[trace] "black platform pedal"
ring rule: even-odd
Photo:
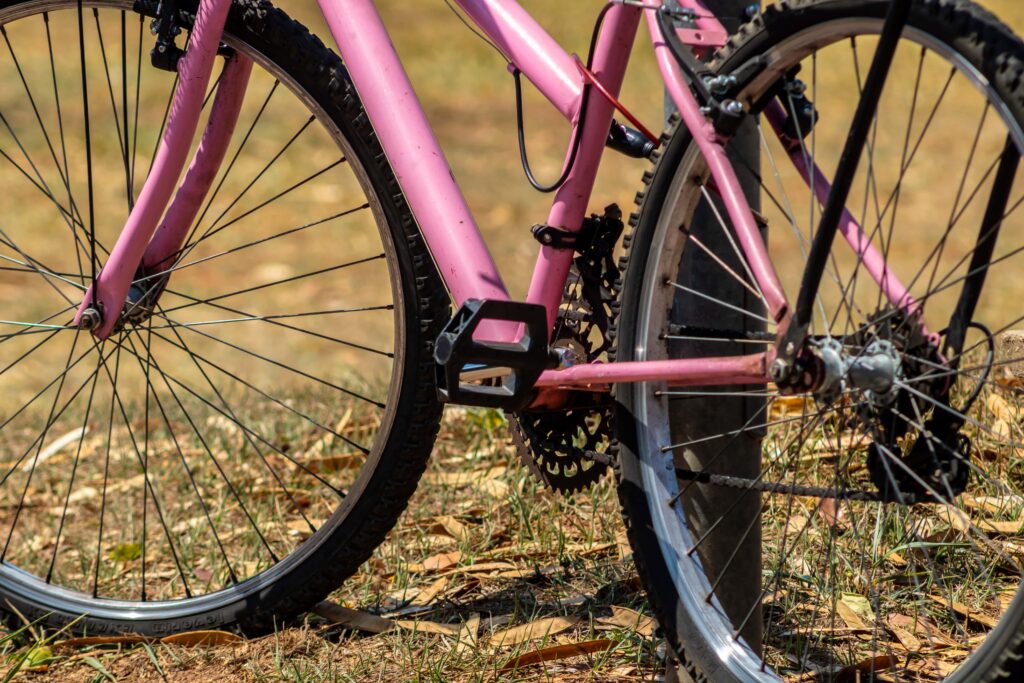
[[[510,411],[519,410],[529,403],[534,383],[550,364],[546,309],[541,305],[495,300],[467,300],[436,339],[434,356],[437,364],[438,393],[441,401],[465,405],[498,408]],[[473,336],[483,321],[500,321],[523,324],[523,334],[516,343],[477,341]]]

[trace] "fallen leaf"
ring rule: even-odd
[[[921,616],[915,617],[899,614],[891,614],[887,620],[890,627],[896,626],[914,634],[915,637],[930,644],[951,647],[959,644],[946,636],[938,629]]]
[[[572,628],[581,621],[574,617],[558,616],[536,620],[529,623],[501,630],[492,635],[490,643],[496,646],[511,646],[557,634]]]
[[[461,522],[453,517],[448,515],[442,515],[424,521],[423,525],[428,534],[447,536],[460,541],[468,539],[470,532],[468,528]]]
[[[57,453],[70,444],[78,441],[87,433],[87,429],[83,428],[77,428],[55,439],[34,458],[25,462],[22,466],[22,471],[29,471],[36,468]]]
[[[462,630],[462,624],[445,624],[428,621],[410,620],[397,620],[393,622],[399,627],[414,632],[436,634],[457,638]]]
[[[498,499],[505,499],[509,493],[510,487],[506,482],[498,479],[489,479],[479,483],[477,490]]]
[[[141,545],[137,543],[124,543],[115,547],[110,551],[109,556],[112,561],[123,563],[133,561],[141,557],[142,551]]]
[[[978,496],[967,494],[963,494],[959,500],[964,506],[969,509],[982,511],[988,514],[999,515],[1012,511],[1020,511],[1024,506],[1024,497],[1016,495],[988,496]]]
[[[997,419],[992,425],[990,429],[993,436],[1001,440],[1009,440],[1012,435],[1012,428],[1010,423],[1002,419]]]
[[[987,400],[987,406],[992,414],[996,417],[1008,423],[1013,423],[1016,419],[1017,413],[1003,397],[996,393],[991,393]]]
[[[1023,525],[1021,521],[993,521],[984,519],[977,522],[976,525],[980,530],[985,532],[1000,535],[1019,535]]]
[[[657,627],[657,622],[653,618],[625,607],[617,606],[611,606],[612,616],[598,619],[600,623],[631,630],[644,637],[652,637]]]
[[[217,630],[199,630],[169,635],[160,639],[161,643],[186,647],[224,645],[237,644],[243,642],[242,638],[236,634]]]
[[[478,574],[512,570],[518,568],[515,564],[508,562],[489,562],[487,563],[474,564],[454,568],[445,572],[445,575],[452,574]]]
[[[458,639],[454,649],[457,654],[461,654],[475,650],[478,642],[478,634],[481,622],[480,614],[474,612],[463,624],[458,636]]]
[[[854,629],[871,631],[875,622],[875,616],[870,603],[866,597],[851,593],[843,593],[836,605],[837,612],[848,627]]]
[[[561,570],[561,565],[548,565],[550,566],[531,568],[524,568],[513,570],[499,572],[493,576],[497,578],[519,578],[540,577],[556,573]]]
[[[419,591],[411,601],[412,605],[426,606],[430,604],[440,595],[446,590],[451,580],[450,576],[442,576],[423,589]]]
[[[503,672],[542,662],[558,660],[604,651],[614,647],[616,643],[612,640],[601,639],[576,643],[556,645],[528,652],[514,657],[505,663],[499,671]]]
[[[134,644],[148,640],[145,636],[130,634],[116,636],[99,636],[71,638],[54,643],[54,648],[81,648],[99,645],[126,644]]]
[[[922,649],[922,642],[910,631],[905,628],[905,624],[895,617],[900,615],[891,615],[887,620],[887,625],[890,631],[894,634],[901,645],[909,652],[913,653]]]
[[[995,628],[997,624],[998,620],[966,605],[956,601],[951,601],[941,596],[935,595],[929,595],[930,599],[950,609],[964,617],[984,626],[991,628]]]
[[[366,461],[366,457],[361,453],[357,452],[347,453],[317,457],[310,460],[304,465],[310,472],[320,474],[331,473],[351,469],[357,469],[363,465]]]
[[[845,667],[837,674],[835,679],[836,683],[859,683],[862,679],[863,674],[870,674],[894,668],[900,665],[901,661],[899,657],[892,655],[884,655],[870,658],[855,664]]]
[[[329,601],[322,601],[313,608],[312,612],[334,624],[339,625],[374,634],[383,633],[394,629],[396,625],[393,621],[364,612],[345,607]]]
[[[406,567],[409,573],[417,573],[429,571],[439,571],[455,565],[459,563],[463,557],[463,553],[458,551],[436,554],[419,563],[410,564]]]

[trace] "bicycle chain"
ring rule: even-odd
[[[807,486],[724,475],[721,475],[676,468],[678,478],[697,483],[749,491],[778,494],[785,494],[804,497],[867,502],[887,502],[880,493],[862,490]],[[917,500],[909,494],[904,497],[903,504],[913,504]]]

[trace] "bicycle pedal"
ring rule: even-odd
[[[551,365],[548,342],[546,310],[543,306],[518,302],[490,300],[467,300],[436,339],[434,355],[437,366],[438,397],[444,402],[473,406],[499,408],[509,411],[519,410],[529,403],[534,385],[541,373]],[[473,336],[484,321],[521,323],[523,331],[517,342],[477,341]]]

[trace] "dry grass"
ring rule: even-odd
[[[645,612],[644,596],[637,581],[618,517],[612,482],[606,478],[590,491],[567,499],[543,490],[516,460],[500,417],[492,412],[451,409],[432,464],[411,507],[371,561],[331,598],[339,603],[407,621],[398,632],[369,636],[311,616],[305,624],[255,641],[206,649],[184,649],[170,644],[93,646],[65,648],[33,639],[28,632],[6,643],[7,651],[32,657],[24,666],[43,665],[39,672],[19,674],[26,680],[99,681],[98,664],[118,680],[165,680],[312,681],[411,680],[430,681],[491,681],[499,677],[498,670],[517,655],[545,646],[607,638],[609,649],[541,667],[530,666],[499,676],[503,680],[648,680],[659,665],[647,618],[614,617],[613,606]],[[499,635],[501,630],[551,617],[564,617],[569,628],[538,628],[530,641]],[[449,623],[449,635],[412,632]],[[481,623],[471,637],[463,624],[476,617]],[[26,638],[35,644],[17,648]]]
[[[193,650],[164,644],[50,650],[25,632],[4,643],[13,662],[46,667],[25,679],[64,681],[139,680],[209,681],[493,680],[514,654],[548,644],[607,638],[614,642],[605,652],[519,671],[517,680],[640,680],[654,677],[660,665],[649,633],[608,623],[612,606],[646,609],[623,541],[611,481],[566,501],[541,489],[514,460],[501,419],[491,413],[450,411],[428,475],[398,527],[362,571],[332,597],[341,603],[384,614],[425,602],[405,618],[456,626],[479,614],[482,620],[475,646],[463,647],[459,637],[401,631],[370,636],[331,626],[319,619],[246,644]],[[409,2],[379,3],[452,165],[513,293],[524,292],[536,248],[526,229],[546,216],[549,200],[530,191],[516,160],[511,84],[498,58],[464,29],[440,1],[411,7]],[[176,279],[187,292],[221,291],[331,265],[340,247],[350,254],[370,254],[376,245],[370,222],[357,218],[355,227],[334,226],[332,235],[226,262],[223,268]],[[294,217],[340,205],[356,189],[351,174],[339,167],[329,189],[298,195],[246,227],[249,240],[296,223]],[[312,373],[362,362],[361,356],[294,335],[259,338],[238,334],[261,352],[290,358]],[[545,178],[557,173],[567,132],[565,124],[534,94],[527,103],[531,159]],[[524,2],[569,49],[584,52],[595,7],[592,2]],[[623,99],[646,121],[661,121],[662,89],[646,50],[641,49]],[[350,454],[336,444],[318,446],[305,425],[253,410],[252,422],[302,453],[336,462]],[[138,524],[126,508],[122,537],[105,539],[103,579],[111,589],[136,577],[141,564],[131,548]],[[646,163],[608,157],[595,194],[595,208],[615,201],[628,208]],[[300,291],[303,300],[370,304],[386,273],[380,268],[361,283],[313,281]],[[493,636],[507,616],[511,626],[554,615],[579,619],[575,625],[544,640],[514,646],[500,645]],[[812,507],[779,515],[778,537],[792,536],[794,520],[804,519],[802,549],[809,558],[818,555],[832,532]],[[773,596],[772,606],[803,627],[836,623],[836,606],[807,612],[808,595]],[[268,497],[256,518],[275,519],[283,548],[302,540],[301,514]],[[233,475],[250,486],[266,485],[266,474],[245,468],[245,443],[226,425],[216,452],[235,455]],[[12,187],[5,201],[25,209],[19,216],[24,225],[52,226],[54,218],[31,188]],[[286,156],[286,171],[332,163],[331,149],[321,137],[303,141]],[[258,141],[264,159],[305,114],[285,101],[272,113],[276,128]],[[391,324],[366,317],[337,326],[361,344],[391,338]],[[100,204],[112,208],[99,234],[110,244],[120,225],[119,187],[103,184]],[[904,577],[908,552],[894,535],[885,539],[896,556],[867,574]],[[195,511],[181,505],[170,520],[206,552]],[[328,37],[310,2],[283,0],[280,4],[324,38]],[[994,617],[1002,606],[999,595],[972,593],[966,586],[955,596]],[[148,82],[143,98],[146,115],[160,114],[170,80]],[[324,422],[336,425],[343,410],[310,394],[298,398]],[[12,125],[32,122],[18,90],[0,97],[0,108],[12,114]],[[984,2],[1013,26],[1024,27],[1024,6],[1011,0]],[[0,292],[27,320],[40,318],[19,295],[17,282],[0,279]],[[963,137],[948,133],[927,142],[929,153],[964,154]],[[921,225],[945,221],[949,208],[927,203],[908,207]],[[48,260],[71,262],[69,254],[39,231],[31,244]],[[955,524],[939,519],[918,534],[957,551],[948,537]],[[994,305],[1016,304],[1024,294],[1023,280],[1006,278]],[[114,435],[123,480],[132,479],[127,428]],[[243,159],[224,196],[232,197],[259,168]],[[777,249],[782,270],[790,281],[799,274],[799,250]],[[251,540],[239,535],[237,553],[251,572],[261,568]],[[15,543],[21,561],[30,564],[48,546],[40,533],[38,542]],[[234,306],[280,311],[283,297],[236,299]],[[442,570],[415,567],[428,558],[458,552],[456,563]],[[802,470],[809,484],[826,478],[833,456]],[[938,603],[927,614],[931,622],[953,630],[955,617]],[[59,501],[62,470],[55,470],[39,504]],[[377,387],[388,366],[366,366],[357,381]],[[1020,509],[988,510],[985,519],[994,522],[1017,520]],[[286,387],[285,375],[267,369],[259,378],[261,386]],[[81,474],[83,485],[95,488],[101,462],[95,459]],[[946,169],[934,165],[919,181],[942,187]],[[314,519],[326,516],[325,501],[311,500],[304,509]],[[253,201],[263,198],[289,174],[269,177]],[[849,590],[867,592],[861,573],[849,571]],[[863,656],[870,643],[850,640],[850,660]],[[138,147],[147,151],[156,139],[156,130],[144,129]],[[941,131],[955,131],[961,113],[954,108]],[[196,350],[217,359],[215,344],[198,340]],[[60,433],[70,432],[83,417],[68,415]],[[240,526],[237,508],[226,512],[225,526]],[[172,571],[162,586],[171,594],[180,589]],[[89,500],[84,498],[79,524],[88,529]],[[224,578],[208,568],[204,583],[217,586]],[[181,430],[182,416],[176,414],[164,431]],[[189,383],[198,379],[183,363],[178,370]],[[102,449],[103,436],[92,434],[89,449]],[[900,254],[912,257],[919,245],[911,240]],[[55,455],[54,465],[67,465],[71,453]],[[842,437],[843,425],[832,425],[829,438]],[[78,570],[83,581],[92,567],[85,561]],[[208,463],[199,480],[216,478]],[[128,488],[133,496],[143,495],[138,481]],[[188,456],[203,453],[193,438]],[[7,429],[5,447],[20,433]],[[74,159],[72,172],[81,175],[81,159]],[[994,458],[992,462],[1020,466],[1018,461]],[[820,87],[828,97],[827,68]],[[848,516],[857,520],[863,512],[851,507]],[[254,97],[243,117],[260,105]],[[99,148],[98,153],[117,156],[116,150]],[[42,363],[24,375],[29,382]],[[39,519],[51,525],[58,513]],[[833,149],[840,138],[822,140]],[[995,594],[1013,586],[998,583]]]

